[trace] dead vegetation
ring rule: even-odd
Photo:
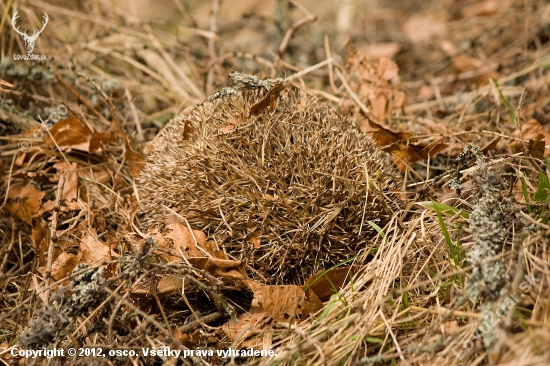
[[[2,178],[0,206],[0,359],[6,364],[42,362],[12,354],[13,349],[80,348],[90,350],[81,357],[60,356],[43,362],[53,364],[208,364],[361,365],[377,364],[432,365],[533,365],[550,363],[548,322],[549,304],[548,206],[550,185],[549,133],[550,6],[544,1],[344,2],[227,2],[202,3],[162,2],[133,7],[99,1],[69,3],[32,0],[2,2],[0,24],[0,174]],[[50,19],[35,43],[34,55],[47,55],[44,61],[14,61],[14,55],[26,55],[25,42],[10,24],[17,10],[20,30],[42,29],[45,12]],[[180,358],[145,356],[141,348],[181,350]],[[228,350],[274,350],[265,356],[216,354]],[[121,350],[140,352],[140,356],[108,355]],[[106,358],[92,356],[97,348],[108,354]],[[239,83],[230,87],[229,75]]]

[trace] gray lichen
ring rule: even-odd
[[[52,345],[55,341],[66,329],[81,312],[89,309],[104,299],[106,293],[103,289],[106,282],[103,272],[104,272],[102,267],[96,270],[89,270],[74,277],[71,285],[61,288],[52,295],[47,306],[43,309],[36,312],[35,316],[20,337],[20,343],[26,349],[35,349],[46,348]],[[82,271],[88,265],[79,265],[72,271],[75,273]]]
[[[469,278],[469,284],[467,290],[468,295],[475,299],[482,295],[487,301],[495,301],[501,294],[508,279],[505,264],[493,258],[501,251],[509,229],[509,217],[505,214],[505,209],[500,192],[503,188],[501,179],[495,171],[489,171],[486,165],[482,165],[476,175],[473,186],[477,186],[479,197],[470,216],[470,228],[474,241],[474,249],[468,253],[469,264],[475,266]]]

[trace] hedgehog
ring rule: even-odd
[[[243,74],[232,74],[238,86],[219,90],[201,104],[189,108],[170,122],[157,136],[138,181],[144,221],[149,228],[163,229],[168,218],[175,210],[194,229],[204,231],[228,257],[246,263],[251,278],[266,284],[302,284],[319,270],[326,269],[350,259],[369,246],[375,233],[373,226],[383,227],[402,206],[398,197],[400,177],[384,155],[367,135],[359,131],[350,119],[341,115],[308,92],[281,80],[264,80]]]

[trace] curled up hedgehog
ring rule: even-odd
[[[395,193],[398,189],[399,178],[380,150],[376,148],[370,138],[358,130],[353,123],[310,94],[280,80],[263,80],[245,74],[235,73],[230,76],[237,87],[221,89],[204,102],[187,110],[173,120],[157,137],[138,184],[146,223],[150,227],[163,228],[171,209],[187,219],[192,228],[204,231],[228,257],[246,262],[252,279],[268,284],[301,284],[320,269],[326,269],[352,257],[367,246],[375,233],[368,220],[382,227],[399,208]]]

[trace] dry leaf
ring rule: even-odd
[[[41,206],[43,196],[46,194],[35,187],[35,186],[29,183],[22,182],[11,186],[8,195],[8,200],[5,205],[5,207],[11,214],[32,225],[32,217],[39,213]]]
[[[95,132],[93,133],[89,142],[88,153],[93,154],[100,150],[106,151],[108,146],[110,142],[116,139],[115,133],[112,129],[110,132]]]
[[[80,255],[76,255],[67,253],[63,251],[52,263],[52,269],[51,273],[53,278],[58,281],[64,278],[71,273],[74,269],[80,262],[81,258]]]
[[[456,320],[452,320],[454,321],[448,321],[441,324],[441,327],[442,333],[447,334],[451,334],[455,333],[460,329]]]
[[[404,22],[402,29],[404,36],[411,42],[415,44],[425,43],[430,41],[434,38],[440,38],[446,35],[447,31],[446,14],[438,14],[433,12],[425,13],[415,13]]]
[[[381,57],[374,60],[367,55],[350,48],[347,64],[350,71],[351,79],[349,82],[350,86],[357,94],[361,100],[370,106],[372,115],[379,119],[384,119],[395,110],[403,107],[406,100],[406,95],[402,89],[398,75],[399,69],[396,63],[387,58]]]
[[[45,266],[47,259],[47,253],[49,245],[50,239],[50,231],[48,225],[42,218],[32,219],[32,228],[31,239],[34,245],[35,252],[38,257],[38,266]],[[55,252],[54,257],[60,254]]]
[[[362,53],[370,57],[375,58],[380,57],[384,58],[391,59],[401,50],[401,45],[396,42],[390,42],[386,43],[375,43],[366,45],[358,48],[358,52]]]
[[[529,155],[539,159],[543,159],[545,154],[545,143],[544,139],[543,141],[544,135],[540,134],[533,140],[533,139],[528,140],[528,141],[525,146],[524,153],[527,155]]]
[[[243,262],[234,260],[226,260],[217,258],[199,257],[191,257],[187,259],[193,267],[206,271],[215,277],[225,280],[234,281],[241,284],[245,287],[249,287],[248,281],[249,281],[245,268],[246,266]]]
[[[313,291],[320,301],[324,302],[330,299],[331,296],[342,288],[349,279],[349,276],[351,268],[346,266],[333,269],[329,271],[321,270],[307,280],[303,287],[305,289],[310,289]]]
[[[391,153],[396,157],[395,162],[399,169],[403,170],[407,164],[411,164],[417,161],[422,160],[435,155],[447,147],[448,145],[439,141],[427,144],[422,142],[412,143],[411,141],[416,139],[413,135],[407,132],[393,131],[388,128],[369,120],[369,125],[375,129],[372,133],[373,139],[380,148],[385,151]]]
[[[62,147],[70,147],[77,150],[88,152],[89,148],[89,142],[92,136],[92,131],[75,116],[71,116],[60,121],[54,124],[52,128],[45,134],[44,139],[45,144],[51,147],[57,146]]]
[[[165,296],[174,293],[180,293],[183,288],[183,277],[174,275],[167,275],[162,277],[160,281],[158,282],[157,287],[157,291],[159,295]]]
[[[265,109],[269,107],[269,111],[274,111],[276,107],[276,102],[279,95],[284,88],[283,84],[279,82],[273,85],[272,89],[270,89],[266,96],[260,101],[251,106],[249,113],[249,117],[254,116],[258,116],[265,111]]]
[[[519,138],[523,138],[527,145],[527,151],[532,151],[537,155],[542,145],[546,144],[546,140],[550,142],[550,133],[546,131],[543,125],[535,119],[530,119],[522,124],[521,129],[517,129],[513,132],[512,136]],[[516,153],[522,151],[526,152],[524,148],[523,142],[518,140],[511,143],[510,146],[513,152]],[[543,157],[547,157],[550,156],[550,150],[546,149],[544,151]],[[539,139],[539,135],[543,135],[543,138]],[[532,140],[531,145],[529,145],[529,140]]]
[[[501,136],[498,136],[496,137],[484,146],[481,148],[481,152],[486,155],[491,151],[494,150],[501,138]]]
[[[254,307],[261,307],[268,315],[277,320],[288,316],[294,319],[297,315],[301,314],[305,299],[305,293],[299,286],[291,285],[282,285],[280,286],[259,286],[254,291],[254,298],[252,303]]]
[[[230,119],[226,122],[229,123],[225,126],[218,129],[218,132],[221,134],[227,134],[233,131],[239,123],[240,122],[235,119]]]
[[[127,163],[130,168],[130,172],[133,177],[136,178],[139,176],[144,164],[146,160],[145,155],[136,147],[137,145],[128,137],[124,135],[125,147],[125,152]]]
[[[181,255],[187,258],[192,257],[200,257],[204,255],[197,247],[195,243],[196,238],[197,238],[195,234],[196,230],[194,230],[192,235],[187,227],[180,222],[172,222],[166,226],[171,230],[166,236],[166,238],[172,239],[173,245],[169,249],[169,253],[179,259],[176,261],[181,261]]]
[[[82,253],[82,257],[85,263],[91,266],[98,264],[104,261],[110,261],[112,257],[110,248],[105,244],[99,240],[98,240],[96,235],[86,235],[81,239],[80,246]]]
[[[303,308],[303,317],[307,317],[308,315],[313,314],[322,309],[323,308],[323,304],[314,291],[310,288],[306,289],[308,290],[305,290],[306,297]]]
[[[466,7],[461,11],[461,15],[465,18],[469,18],[475,16],[488,16],[493,15],[508,8],[511,3],[507,0],[487,0],[480,3],[476,3]]]
[[[250,237],[250,239],[253,244],[254,248],[259,249],[261,246],[261,240],[258,235],[254,234],[253,233]]]
[[[263,327],[269,320],[266,313],[259,309],[252,308],[250,312],[243,313],[238,316],[237,321],[231,319],[221,327],[224,333],[225,333],[231,342],[239,344],[243,341],[251,336],[259,333]]]

